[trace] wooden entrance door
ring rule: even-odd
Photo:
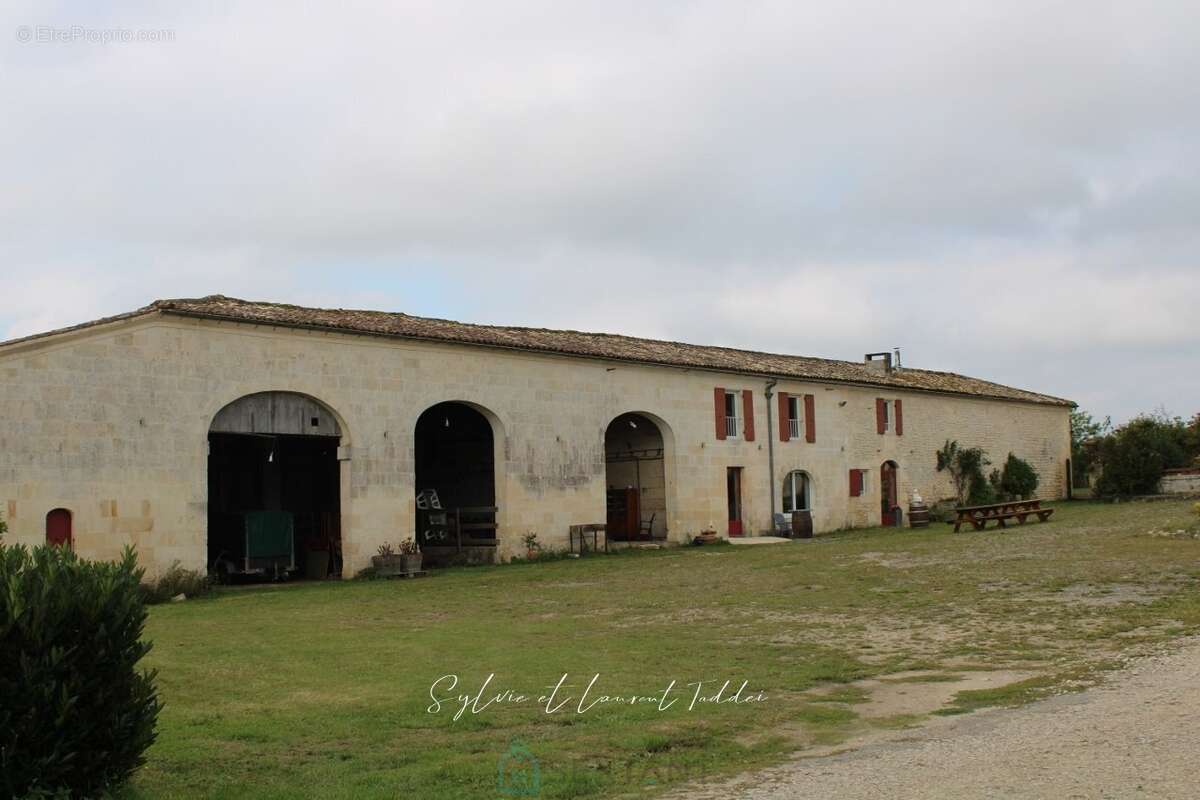
[[[881,525],[886,526],[892,526],[896,524],[895,511],[897,504],[897,491],[896,466],[892,461],[882,463],[880,470],[881,500]]]
[[[728,467],[727,473],[728,536],[733,537],[739,537],[743,535],[742,508],[742,467]]]
[[[46,541],[49,545],[70,547],[72,539],[72,521],[70,511],[60,508],[49,512],[46,517]]]

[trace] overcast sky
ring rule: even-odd
[[[586,329],[847,359],[900,346],[906,365],[956,371],[1074,399],[1091,412],[1120,419],[1161,406],[1183,416],[1200,411],[1200,14],[1194,3],[900,3],[552,2],[388,3],[387,10],[340,2],[320,11],[259,2],[168,12],[149,2],[102,14],[88,4],[8,3],[0,14],[0,264],[0,338],[9,338],[138,307],[155,298],[217,294],[326,306],[375,308],[473,321]],[[154,42],[89,41],[113,29],[168,32]]]

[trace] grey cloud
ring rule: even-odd
[[[136,306],[155,296],[222,292],[330,305],[364,304],[492,321],[584,327],[842,357],[901,344],[916,363],[982,375],[1106,405],[1096,411],[1122,416],[1161,401],[1181,413],[1195,411],[1197,335],[1189,301],[1196,296],[1200,170],[1200,16],[1189,3],[1160,2],[1103,8],[1092,3],[904,4],[464,2],[297,10],[292,4],[243,4],[212,11],[125,10],[104,15],[34,4],[6,8],[1,23],[172,28],[174,43],[37,45],[0,41],[0,151],[6,154],[0,200],[0,253],[11,288],[0,300],[0,334],[13,335]],[[1137,361],[1138,382],[1090,366],[1096,350]]]

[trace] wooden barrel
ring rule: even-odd
[[[799,510],[792,513],[792,529],[793,535],[797,538],[813,538],[813,525],[811,511],[807,510]]]
[[[910,503],[909,508],[909,520],[911,528],[919,528],[928,527],[930,518],[928,507],[923,503]]]

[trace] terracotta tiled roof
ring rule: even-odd
[[[63,330],[69,330],[154,312],[215,319],[484,346],[594,358],[759,375],[766,377],[871,385],[1063,406],[1073,405],[1071,401],[951,373],[909,368],[884,373],[854,362],[759,352],[579,331],[470,324],[391,312],[312,308],[276,303],[248,301],[217,295],[200,298],[159,300],[140,310]]]

